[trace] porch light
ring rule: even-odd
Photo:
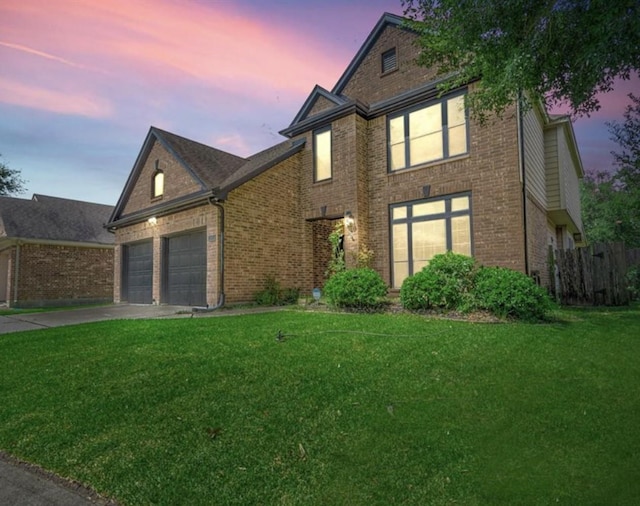
[[[153,226],[155,226],[157,223],[157,218],[155,216],[148,218],[148,223]]]
[[[352,211],[346,211],[344,217],[344,225],[346,230],[349,234],[352,240],[353,239],[353,235],[357,230],[355,220],[351,212]]]

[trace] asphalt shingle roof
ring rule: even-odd
[[[229,176],[237,169],[248,161],[246,159],[157,128],[152,127],[158,138],[166,144],[191,170],[208,188],[220,186],[221,182]]]
[[[103,227],[110,217],[113,207],[106,205],[35,194],[31,200],[9,197],[0,197],[0,238],[14,238],[102,244],[114,244],[114,236]]]

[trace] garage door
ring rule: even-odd
[[[168,238],[166,243],[167,275],[167,302],[174,305],[197,306],[206,306],[206,231],[199,231]]]
[[[152,304],[152,298],[153,253],[152,241],[146,241],[140,243],[132,244],[125,246],[125,271],[123,277],[123,298],[130,303]]]

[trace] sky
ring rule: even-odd
[[[331,90],[384,11],[402,15],[401,0],[0,0],[0,161],[20,172],[28,191],[20,196],[27,199],[34,193],[115,205],[151,125],[246,158],[284,139],[277,133],[288,126],[316,84]],[[619,82],[612,93],[600,97],[602,108],[588,118],[577,118],[574,127],[585,170],[611,168],[611,152],[616,146],[610,140],[606,122],[621,121],[630,91],[640,93],[640,78]]]

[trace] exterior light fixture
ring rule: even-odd
[[[351,212],[352,211],[346,211],[344,217],[344,225],[345,229],[349,234],[350,237],[353,241],[353,236],[357,230],[355,220]]]
[[[153,226],[155,226],[157,223],[157,218],[155,216],[148,218],[148,223]]]

